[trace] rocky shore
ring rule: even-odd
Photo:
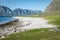
[[[19,20],[12,22],[2,25],[0,25],[0,38],[4,38],[6,34],[7,35],[8,35],[12,33],[23,31],[31,29],[44,28],[50,28],[57,27],[50,24],[48,24],[48,20],[46,20],[42,18],[35,18],[23,17],[15,17],[15,18],[19,19]]]
[[[8,35],[15,32],[21,31],[21,28],[19,28],[23,25],[21,25],[22,23],[21,22],[23,21],[20,22],[18,20],[8,23],[1,25],[0,26],[0,38],[2,38],[6,35]]]

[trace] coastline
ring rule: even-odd
[[[26,17],[14,17],[19,20],[16,22],[11,23],[13,24],[8,24],[3,27],[0,27],[0,36],[4,35],[2,36],[7,35],[18,32],[23,31],[34,29],[47,28],[53,28],[57,26],[50,24],[48,24],[48,20],[47,20],[43,18],[38,18]]]

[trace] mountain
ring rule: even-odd
[[[40,16],[60,16],[60,0],[51,0],[53,1],[49,4],[51,5],[48,5],[44,13],[40,14]]]
[[[8,17],[16,16],[28,16],[34,14],[38,14],[43,12],[41,11],[36,10],[34,11],[35,10],[30,10],[18,8],[14,10],[12,10],[9,8],[4,6],[0,6],[0,16],[10,16]]]
[[[51,4],[47,7],[45,12],[52,12],[58,10],[60,10],[60,0],[52,0]]]
[[[17,15],[22,16],[26,16],[36,14],[42,13],[42,11],[34,10],[30,10],[18,8],[12,11],[15,13],[16,17]]]
[[[13,11],[9,8],[4,6],[0,6],[0,16],[10,16],[8,17],[13,16]]]

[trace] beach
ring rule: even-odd
[[[0,27],[0,36],[5,35],[10,35],[8,34],[19,32],[29,30],[34,29],[47,28],[53,28],[57,26],[47,23],[49,22],[49,21],[43,18],[39,18],[27,17],[13,17],[19,20],[18,21],[10,23],[11,24],[4,25]]]

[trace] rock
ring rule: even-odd
[[[1,40],[3,38],[5,38],[5,36],[1,36]]]

